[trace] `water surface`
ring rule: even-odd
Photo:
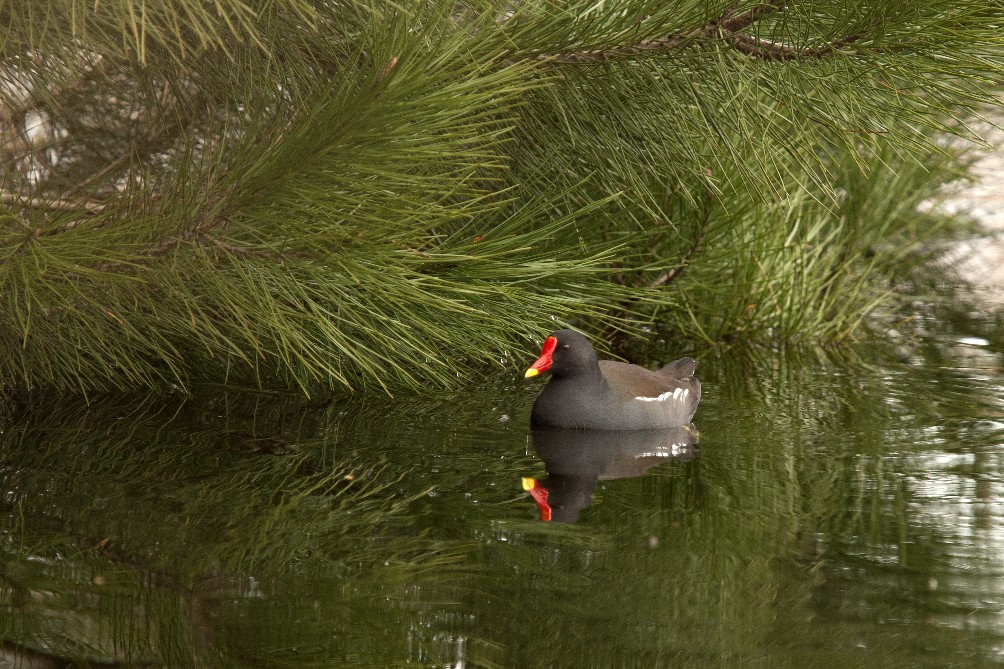
[[[700,443],[587,444],[590,455],[576,459],[574,442],[545,443],[545,452],[573,454],[545,464],[535,450],[526,419],[539,384],[501,376],[456,393],[333,401],[203,388],[195,397],[95,398],[89,406],[65,399],[7,403],[0,411],[0,479],[3,489],[1,626],[7,663],[46,667],[105,663],[150,667],[675,667],[684,666],[899,667],[991,666],[1004,661],[1004,383],[1001,336],[961,317],[948,332],[903,343],[891,353],[859,348],[849,354],[707,354],[699,367],[705,395],[695,420]],[[582,504],[572,513],[546,523],[520,479],[553,480],[579,469],[587,480],[566,483]],[[657,350],[648,352],[652,366],[669,360]],[[602,448],[621,449],[617,455],[592,456]]]

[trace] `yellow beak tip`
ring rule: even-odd
[[[523,489],[526,491],[533,490],[536,486],[536,480],[532,478],[528,477],[522,477],[521,480]]]
[[[525,378],[531,378],[536,376],[540,373],[537,369],[531,368],[525,372],[524,377]]]

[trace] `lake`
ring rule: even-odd
[[[914,316],[876,348],[863,346],[826,352],[704,352],[698,372],[705,392],[691,432],[661,435],[530,434],[527,415],[543,380],[520,379],[538,351],[530,349],[509,374],[472,380],[462,391],[339,400],[219,388],[148,397],[16,398],[0,407],[0,479],[3,483],[2,666],[39,668],[109,664],[124,667],[701,667],[705,666],[946,667],[994,666],[1004,661],[1004,338],[994,320],[963,310]],[[657,346],[640,353],[651,367],[669,361],[674,352]],[[535,483],[549,493],[542,506],[523,488]]]

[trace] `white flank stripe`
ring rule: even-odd
[[[662,402],[671,398],[675,401],[685,400],[689,394],[689,389],[678,388],[672,391],[667,391],[656,397],[643,397],[639,396],[634,398],[635,400],[646,401],[657,401]]]

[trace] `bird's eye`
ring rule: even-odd
[[[570,349],[570,345],[566,344],[565,344],[561,346],[561,350],[566,351]]]

